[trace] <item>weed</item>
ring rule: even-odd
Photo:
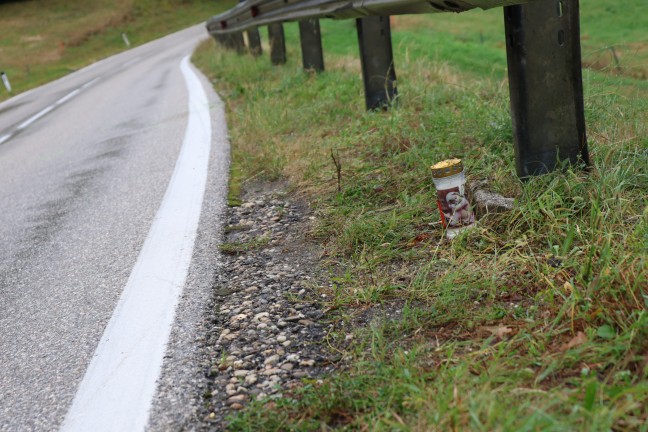
[[[225,254],[234,255],[241,255],[253,250],[261,249],[265,246],[270,242],[270,238],[265,236],[258,236],[246,242],[229,242],[222,243],[219,247],[220,251]]]
[[[242,255],[250,251],[260,249],[267,245],[270,241],[269,237],[262,236],[258,236],[246,242],[240,242],[222,243],[219,247],[221,252],[228,255]]]

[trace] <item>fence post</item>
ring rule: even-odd
[[[301,45],[303,65],[303,69],[319,72],[324,71],[324,63],[320,27],[318,19],[308,19],[306,20],[299,21],[299,25]]]
[[[396,76],[394,67],[389,16],[371,16],[373,17],[357,18],[356,23],[359,43],[361,63],[365,93],[365,100],[367,109],[372,110],[381,108],[386,109],[389,104],[397,96]]]
[[[282,23],[273,23],[268,26],[268,31],[270,46],[270,51],[271,63],[274,65],[280,65],[285,64],[287,60],[286,56],[285,37]]]
[[[252,55],[256,57],[261,55],[262,51],[261,40],[258,28],[254,27],[247,30],[247,34],[249,45],[249,50]]]
[[[585,125],[582,80],[579,17],[579,0],[543,0],[527,4],[505,7],[504,12],[510,96],[517,173],[520,178],[547,173],[554,170],[560,161],[568,161],[573,164],[589,162]]]

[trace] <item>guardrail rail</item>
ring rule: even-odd
[[[359,47],[367,109],[386,109],[397,96],[396,78],[389,15],[454,12],[460,12],[475,8],[503,7],[504,13],[510,100],[517,174],[521,178],[551,172],[565,160],[574,165],[589,163],[584,114],[581,62],[579,10],[579,0],[243,0],[233,8],[208,20],[206,26],[209,34],[226,47],[258,56],[263,53],[258,27],[267,25],[270,43],[270,57],[273,64],[280,65],[286,63],[286,54],[283,22],[297,21],[299,25],[303,69],[321,72],[325,69],[319,19],[356,19]],[[243,33],[247,34],[247,45]]]

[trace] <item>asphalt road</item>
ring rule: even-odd
[[[207,81],[199,74],[197,81],[207,99],[194,104],[207,105],[212,129],[205,129],[205,117],[191,118],[189,106],[192,91],[180,63],[207,34],[202,24],[110,58],[0,104],[0,431],[89,429],[73,422],[87,407],[80,390],[81,384],[106,414],[98,429],[126,430],[140,423],[130,423],[118,406],[113,414],[110,404],[87,376],[92,360],[102,389],[116,372],[99,361],[102,346],[122,338],[122,333],[106,333],[107,326],[139,330],[127,321],[129,306],[142,321],[149,312],[148,297],[153,304],[162,297],[155,290],[169,285],[171,312],[163,312],[173,321],[143,324],[144,330],[162,327],[162,336],[171,332],[172,343],[163,345],[162,379],[158,379],[162,358],[144,360],[158,383],[151,401],[146,391],[139,392],[150,429],[174,429],[191,421],[191,390],[196,371],[195,354],[207,298],[218,265],[215,251],[224,201],[229,153],[222,104]],[[146,267],[146,249],[153,264],[174,258],[157,258],[155,254],[167,249],[188,256],[185,270],[174,270],[175,285],[164,276],[150,276],[145,299],[131,306],[120,305],[138,294],[122,295],[126,287],[138,293],[138,268]],[[164,206],[192,194],[197,226],[160,215]],[[200,167],[191,167],[188,147],[199,141],[187,130],[193,127],[211,140],[211,149],[202,148],[194,157],[198,165],[204,160],[205,178],[200,186]],[[137,347],[150,338],[146,332],[135,337]],[[170,240],[175,235],[185,242],[178,246]],[[123,388],[123,397],[140,390]],[[192,206],[178,203],[180,211]],[[127,349],[116,348],[122,356]]]

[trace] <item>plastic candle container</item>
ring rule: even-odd
[[[470,203],[465,194],[465,177],[461,159],[450,159],[439,162],[431,167],[435,187],[437,191],[437,202],[443,225],[446,230],[447,237],[450,239],[454,238],[459,232],[474,225],[475,219]]]

